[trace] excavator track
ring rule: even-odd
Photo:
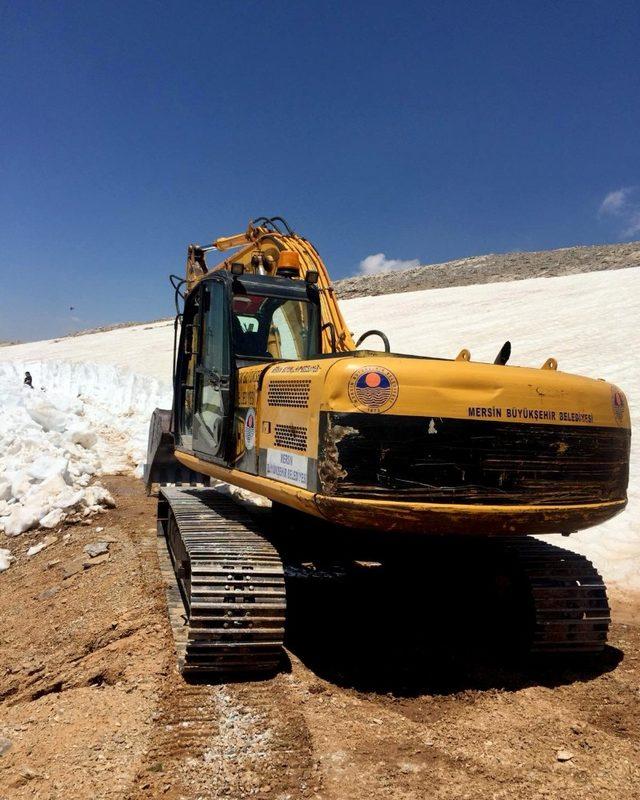
[[[598,653],[605,647],[611,619],[610,608],[603,579],[589,560],[579,554],[530,538],[514,538],[499,541],[499,546],[514,578],[525,592],[525,601],[528,607],[529,627],[527,638],[527,649],[532,653]]]
[[[160,489],[158,508],[158,549],[180,669],[184,673],[264,674],[276,672],[282,660],[286,605],[284,566],[276,549],[261,532],[260,522],[229,498],[213,490],[170,487]],[[589,560],[579,554],[527,537],[494,539],[488,544],[502,581],[511,588],[502,598],[502,605],[513,609],[510,635],[532,654],[598,653],[605,647],[610,620],[610,609],[603,580]]]
[[[161,568],[167,587],[167,598],[180,669],[184,674],[213,673],[238,674],[274,672],[282,660],[286,601],[283,565],[276,550],[259,531],[256,522],[244,509],[214,490],[165,487],[160,489],[158,505],[158,544]]]

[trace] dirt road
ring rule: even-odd
[[[640,631],[636,605],[618,598],[610,645],[602,656],[582,666],[566,662],[557,666],[504,664],[459,648],[453,653],[436,640],[416,650],[391,637],[370,617],[382,601],[359,593],[342,620],[335,619],[335,609],[307,597],[312,625],[293,624],[288,638],[288,668],[274,678],[258,682],[211,685],[185,683],[176,672],[155,546],[154,501],[146,498],[138,481],[116,477],[107,482],[119,505],[91,522],[54,531],[57,541],[29,558],[26,549],[44,538],[40,532],[4,541],[18,559],[0,578],[0,799],[55,799],[227,798],[355,800],[365,798],[566,798],[631,798],[640,795]],[[109,555],[88,558],[84,546],[106,541]],[[444,614],[444,609],[433,609],[411,621],[414,630],[428,628],[430,613]],[[403,598],[382,593],[382,599],[403,613]]]

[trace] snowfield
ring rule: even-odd
[[[78,364],[59,361],[16,361],[0,362],[0,528],[8,536],[16,535],[35,527],[54,528],[65,518],[86,516],[114,503],[109,494],[94,478],[104,474],[138,473],[145,457],[149,407],[170,403],[171,398],[166,386],[155,379],[127,372],[120,367],[86,363]],[[34,388],[23,386],[25,370],[31,371]],[[0,558],[0,571],[10,565]]]
[[[91,513],[109,500],[93,482],[94,476],[124,472],[139,473],[146,454],[147,426],[154,407],[169,407],[174,323],[161,322],[88,335],[0,348],[0,529],[11,535],[35,526],[56,524],[64,515]],[[392,352],[451,357],[467,346],[475,360],[492,362],[504,340],[512,341],[512,365],[541,366],[550,355],[558,360],[560,370],[603,378],[622,387],[629,399],[634,427],[639,423],[636,399],[640,393],[640,373],[633,347],[640,318],[640,268],[493,284],[475,285],[354,299],[340,304],[355,337],[371,327],[381,328],[390,337]],[[568,538],[544,537],[590,557],[611,585],[640,592],[640,482],[637,441],[633,440],[628,510],[606,524]],[[34,390],[21,386],[25,369],[32,373]],[[0,571],[10,565],[0,549]],[[374,349],[380,344],[374,336],[364,346]]]

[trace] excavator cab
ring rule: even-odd
[[[174,374],[174,407],[172,412],[156,409],[151,422],[148,458],[144,476],[149,492],[154,483],[209,483],[208,477],[185,469],[173,456],[175,448],[218,465],[231,466],[234,458],[234,412],[237,387],[237,370],[246,366],[314,358],[322,353],[320,300],[317,287],[311,282],[250,274],[237,275],[220,270],[209,274],[186,296]]]
[[[237,370],[243,366],[312,358],[321,351],[319,297],[315,285],[286,278],[268,278],[257,275],[236,276],[220,270],[202,280],[186,299],[175,377],[176,401],[174,412],[175,447],[208,461],[227,466],[231,466]]]

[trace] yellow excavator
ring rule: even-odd
[[[517,630],[529,651],[539,653],[593,653],[605,647],[610,616],[605,587],[594,566],[584,557],[530,537],[539,534],[570,534],[606,521],[626,507],[630,442],[630,417],[624,392],[607,382],[559,372],[552,357],[536,368],[508,367],[510,344],[504,344],[493,363],[475,363],[466,349],[450,360],[392,353],[385,333],[370,329],[355,343],[340,311],[327,270],[314,246],[279,217],[252,220],[245,233],[218,239],[208,246],[189,245],[185,280],[171,276],[176,295],[173,410],[156,409],[151,422],[145,479],[150,490],[158,484],[158,533],[180,666],[183,672],[256,673],[279,668],[286,622],[286,570],[308,537],[325,542],[324,556],[332,561],[353,557],[353,543],[377,545],[379,557],[439,536],[463,550],[484,541],[507,567],[508,582],[525,599]],[[271,500],[272,512],[260,514],[209,484],[212,479]],[[368,336],[381,341],[385,351],[361,348]],[[223,253],[220,263],[208,264],[214,253]]]

